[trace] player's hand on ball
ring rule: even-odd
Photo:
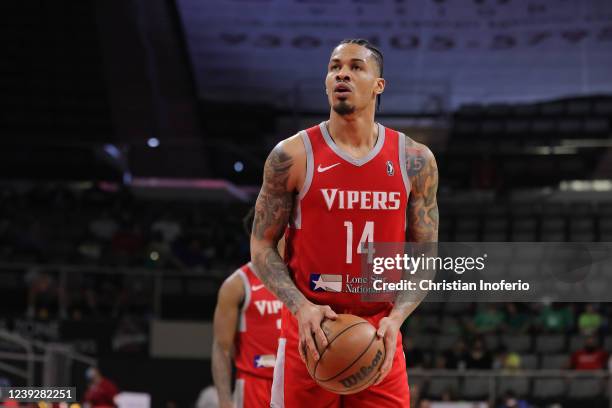
[[[376,385],[382,382],[391,369],[396,348],[397,337],[401,324],[391,317],[385,317],[380,320],[377,335],[383,339],[385,348],[385,357],[380,370],[379,379],[373,384]]]
[[[337,314],[328,306],[317,305],[310,302],[306,302],[297,310],[296,317],[298,322],[299,338],[299,344],[298,346],[301,359],[306,363],[306,353],[309,352],[314,360],[318,362],[319,354],[313,337],[318,337],[319,344],[323,347],[327,347],[327,339],[321,327],[321,323],[326,319],[336,320]]]

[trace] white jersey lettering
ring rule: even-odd
[[[400,192],[375,191],[347,191],[335,189],[320,189],[324,199],[327,208],[330,212],[334,208],[342,210],[362,209],[363,210],[398,210],[401,205],[401,196]]]

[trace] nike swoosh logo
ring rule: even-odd
[[[262,284],[260,285],[256,285],[252,286],[252,291],[257,291],[263,288],[265,286]]]
[[[336,163],[334,164],[329,166],[323,167],[319,164],[317,171],[320,173],[324,172],[332,168],[341,164],[342,163]]]

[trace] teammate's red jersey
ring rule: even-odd
[[[243,281],[245,292],[244,302],[240,312],[239,329],[236,335],[235,344],[236,351],[235,356],[235,364],[238,371],[266,378],[272,378],[278,339],[280,334],[280,324],[282,303],[266,288],[253,271],[253,266],[250,262],[240,267],[238,272]]]
[[[368,155],[360,159],[352,158],[337,147],[328,132],[325,123],[321,124],[301,132],[307,155],[307,170],[304,185],[299,194],[294,215],[287,233],[286,261],[298,289],[309,299],[317,304],[329,305],[338,313],[350,313],[360,315],[372,315],[392,307],[389,302],[361,302],[363,292],[372,289],[372,284],[361,279],[361,254],[364,242],[405,242],[406,210],[410,187],[405,166],[405,135],[378,124],[378,137],[375,145]]]

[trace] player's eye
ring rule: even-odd
[[[355,70],[360,70],[362,69],[361,66],[357,65],[353,65],[352,69]]]
[[[330,70],[335,70],[339,68],[339,66],[337,65],[332,65],[330,68]]]

